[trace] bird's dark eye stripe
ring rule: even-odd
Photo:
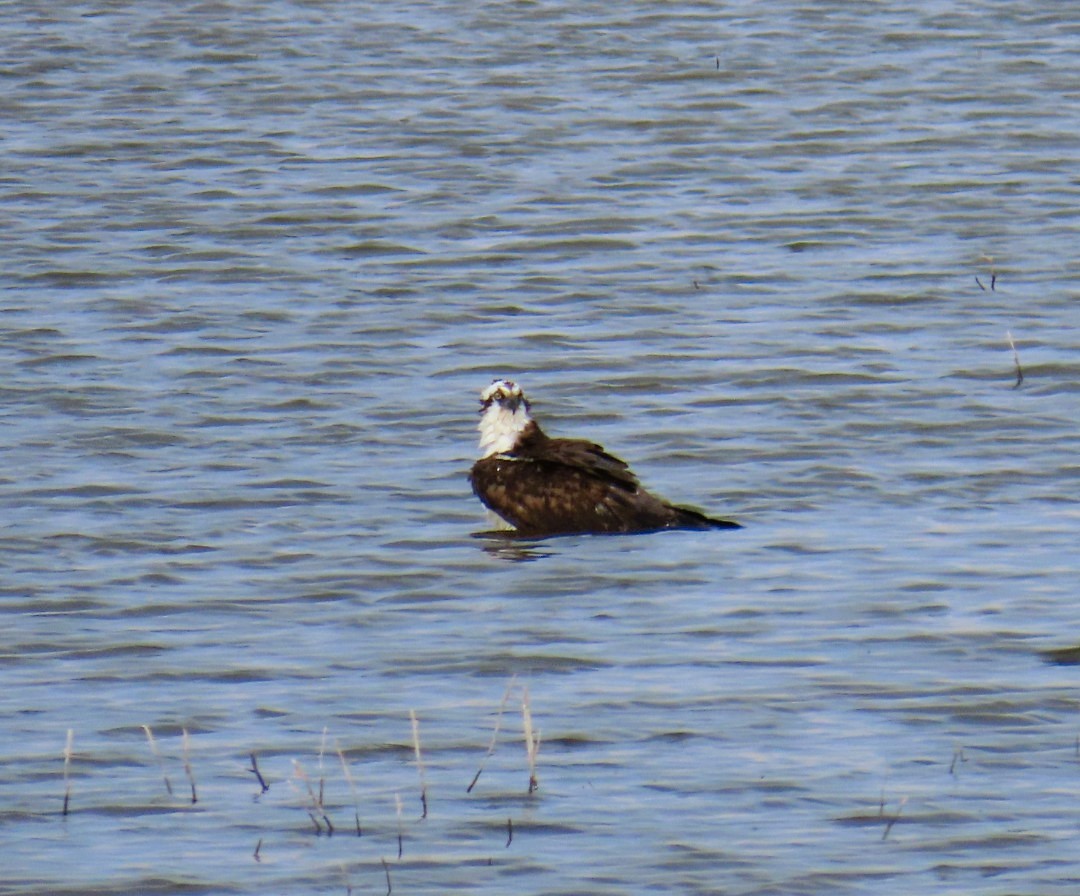
[[[499,388],[485,397],[481,397],[481,409],[485,410],[496,402],[501,403],[509,399],[519,397],[519,393],[515,390],[508,390],[503,388]]]

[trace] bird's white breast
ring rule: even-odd
[[[479,446],[483,457],[509,452],[514,446],[530,420],[529,414],[523,405],[513,412],[495,402],[482,414],[478,428],[480,433]]]

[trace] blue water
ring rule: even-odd
[[[0,20],[0,259],[0,626],[0,894],[386,892],[555,893],[1073,893],[1080,879],[1073,777],[1080,765],[1076,648],[1078,344],[1077,26],[1063,13],[1008,0],[994,4],[694,4],[415,4],[404,10],[361,3],[22,5]],[[496,375],[517,378],[549,433],[599,440],[659,495],[743,522],[743,531],[505,542],[477,536],[487,522],[464,477],[475,455],[477,395]],[[523,701],[540,740],[530,795]]]

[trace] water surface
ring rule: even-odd
[[[1073,778],[1080,765],[1076,648],[1078,344],[1077,26],[1059,12],[1006,0],[993,4],[634,4],[563,3],[370,5],[333,3],[23,4],[0,24],[3,422],[0,444],[1,806],[4,893],[332,893],[393,892],[682,893],[1074,892],[1080,877]],[[479,390],[498,375],[520,380],[549,432],[602,441],[661,495],[743,521],[745,530],[505,543],[475,536],[486,520],[467,486]],[[525,691],[540,742],[536,793],[529,794],[522,703]],[[416,765],[409,711],[418,718],[424,770]],[[498,721],[496,749],[468,794]],[[248,769],[254,752],[268,792]]]

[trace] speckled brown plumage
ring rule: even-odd
[[[474,463],[469,476],[474,492],[487,507],[525,536],[577,533],[626,533],[652,531],[669,528],[740,528],[736,522],[712,519],[692,509],[675,506],[644,490],[625,462],[605,452],[602,446],[583,440],[549,438],[531,418],[510,451],[492,454]]]

